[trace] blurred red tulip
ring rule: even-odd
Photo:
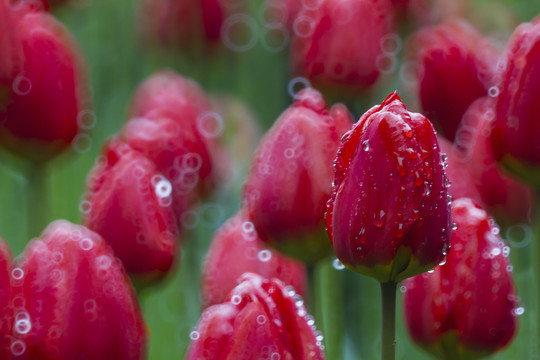
[[[456,137],[456,159],[469,168],[473,181],[481,196],[481,202],[497,220],[500,225],[508,226],[518,223],[528,223],[536,208],[535,193],[533,188],[504,172],[499,168],[493,153],[492,146],[489,139],[492,124],[495,114],[495,98],[485,97],[474,102],[467,111],[464,116]]]
[[[11,252],[4,240],[0,238],[0,359],[7,359],[11,356],[11,351],[10,347],[12,339],[13,327],[13,322],[9,315],[10,315],[9,307],[12,299],[11,278],[12,264],[13,260]]]
[[[202,89],[193,81],[183,77],[170,70],[165,70],[156,73],[143,82],[138,88],[133,97],[128,121],[122,135],[139,150],[155,161],[158,168],[174,182],[178,181],[191,188],[196,187],[198,195],[207,196],[215,188],[221,177],[217,163],[223,160],[224,156],[219,144],[219,138],[222,134],[224,125],[221,116],[213,110],[209,99]],[[159,144],[159,136],[165,136],[167,140],[167,149],[163,144]],[[137,118],[144,118],[157,122],[153,125]],[[174,134],[179,135],[178,141],[174,142]],[[138,129],[149,131],[146,135]],[[168,172],[176,172],[174,176]],[[135,124],[129,123],[135,120]],[[170,130],[173,134],[168,134]]]
[[[501,81],[496,89],[498,94],[496,103],[495,118],[491,135],[492,147],[496,157],[505,167],[527,181],[531,182],[536,185],[540,184],[540,124],[538,120],[540,113],[540,108],[536,100],[536,96],[540,91],[540,18],[532,22],[520,25],[514,32],[507,45],[506,53],[499,62],[499,69],[501,73]]]
[[[299,295],[303,296],[307,295],[306,290],[307,279],[305,266],[300,262],[264,247],[264,243],[259,238],[253,224],[247,218],[244,213],[241,211],[228,221],[215,233],[205,259],[202,277],[202,304],[203,308],[225,301],[230,291],[237,285],[237,281],[243,273],[249,272],[257,274],[267,279],[276,278],[293,287]]]
[[[12,12],[10,3],[6,0],[0,0],[0,52],[2,55],[0,58],[0,124],[2,121],[2,114],[8,102],[13,80],[19,71],[22,64],[22,49],[20,45],[17,41],[18,36],[13,12]]]
[[[265,358],[287,360],[313,360],[324,359],[324,353],[322,349],[322,336],[316,333],[313,319],[307,312],[300,297],[296,296],[293,290],[287,289],[281,281],[276,279],[267,280],[255,274],[248,273],[243,275],[238,286],[231,291],[226,302],[207,308],[203,313],[195,331],[191,335],[192,340],[185,360],[229,360]]]
[[[409,332],[414,341],[439,358],[452,359],[475,359],[492,354],[507,345],[517,331],[517,317],[524,309],[517,306],[517,298],[511,274],[512,269],[508,257],[510,249],[504,243],[498,233],[498,229],[492,222],[485,211],[469,199],[463,198],[454,201],[452,209],[453,218],[457,225],[452,235],[452,248],[446,259],[446,263],[436,267],[434,271],[405,280],[404,311]]]
[[[451,221],[447,180],[435,132],[429,120],[420,114],[408,112],[395,91],[387,97],[383,103],[367,111],[343,140],[334,163],[335,170],[334,191],[327,210],[326,223],[337,256],[342,263],[350,269],[375,278],[380,282],[397,281],[429,270],[443,260],[450,243]]]
[[[220,43],[224,29],[224,24],[230,16],[244,11],[248,3],[243,0],[232,0],[228,1],[216,0],[201,0],[197,1],[185,0],[142,0],[138,9],[138,17],[139,29],[144,40],[151,45],[159,44],[166,47],[179,48],[188,51],[195,51],[212,49]]]
[[[319,259],[331,253],[331,245],[324,230],[324,217],[325,205],[331,193],[333,173],[331,165],[343,134],[351,128],[353,118],[344,105],[336,104],[329,110],[325,101],[320,93],[308,87],[297,94],[293,104],[283,112],[262,140],[252,160],[251,168],[244,185],[243,201],[246,207],[248,217],[252,220],[259,235],[264,242],[288,255],[307,261]]]
[[[34,7],[32,2],[27,3],[21,1],[12,5],[16,46],[22,49],[22,62],[17,72],[11,79],[11,88],[7,98],[7,105],[0,108],[0,144],[11,152],[35,162],[45,161],[57,155],[71,146],[80,129],[85,126],[85,117],[88,112],[86,101],[88,92],[83,63],[78,49],[68,30],[64,27],[51,15]]]
[[[296,76],[302,76],[308,79],[314,87],[336,93],[342,97],[351,97],[372,85],[377,79],[382,69],[386,71],[387,63],[395,63],[394,55],[388,56],[383,50],[383,38],[394,31],[394,19],[391,5],[388,0],[321,0],[312,2],[301,9],[293,24],[294,31],[291,47],[291,63],[292,73]]]
[[[425,115],[439,127],[447,138],[453,141],[463,115],[469,106],[474,100],[487,95],[493,79],[497,56],[493,47],[474,27],[463,20],[453,19],[440,24],[423,28],[409,38],[407,46],[407,56],[408,65],[418,69],[418,87],[417,92]]]
[[[171,207],[171,195],[172,187],[170,182],[158,172],[152,162],[125,144],[112,138],[103,148],[102,156],[98,161],[89,176],[87,193],[88,211],[85,215],[84,224],[101,235],[114,251],[116,256],[121,260],[127,272],[134,280],[145,283],[161,279],[171,268],[176,257],[178,232]]]
[[[14,331],[10,349],[14,359],[127,359],[140,360],[146,357],[146,344],[144,324],[135,294],[121,265],[115,258],[111,250],[99,235],[82,226],[74,225],[66,221],[55,221],[45,230],[39,239],[32,241],[26,249],[19,267],[14,268],[11,272],[11,283],[13,288],[12,317]]]

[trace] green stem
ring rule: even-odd
[[[306,265],[308,285],[308,290],[307,299],[304,299],[307,308],[309,313],[315,316],[318,325],[321,326],[322,324],[322,319],[318,320],[316,302],[317,295],[316,272],[316,265],[312,263]]]
[[[395,331],[396,297],[397,282],[390,281],[389,282],[381,283],[382,307],[382,360],[395,360]]]
[[[47,225],[50,218],[50,212],[48,174],[46,164],[37,164],[37,163],[30,166],[27,173],[27,189],[26,193],[27,197],[27,210],[28,232],[28,239],[29,239],[39,236]]]
[[[343,296],[343,273],[334,269],[331,263],[328,261],[321,267],[319,272],[320,276],[320,289],[319,293],[320,297],[320,311],[322,314],[322,324],[324,327],[324,340],[327,360],[343,360],[343,338],[344,320],[343,311],[345,306]]]

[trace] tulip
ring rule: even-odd
[[[243,275],[238,286],[231,291],[226,302],[207,308],[203,313],[196,328],[191,334],[191,342],[185,360],[212,360],[254,359],[261,358],[291,360],[310,360],[325,359],[321,344],[322,336],[316,333],[313,318],[307,314],[302,301],[291,288],[287,288],[280,280],[275,279],[267,280],[255,274],[248,273]]]
[[[233,15],[245,10],[247,3],[243,0],[235,0],[228,2],[217,0],[201,0],[196,2],[188,0],[142,0],[139,6],[138,15],[139,29],[144,40],[151,45],[157,43],[165,47],[178,48],[192,52],[203,50],[211,50],[220,44],[225,22]]]
[[[490,219],[487,213],[470,199],[464,198],[453,201],[452,214],[457,226],[452,235],[452,249],[444,262],[431,273],[424,274],[405,280],[404,308],[406,321],[409,332],[415,342],[439,358],[448,359],[475,359],[492,354],[506,346],[517,332],[517,316],[523,309],[517,306],[517,299],[511,273],[513,268],[509,261],[509,249],[499,235],[499,229]]]
[[[84,217],[84,225],[101,235],[114,251],[116,256],[121,260],[127,272],[136,280],[145,283],[161,279],[172,267],[177,251],[176,243],[178,232],[171,207],[171,183],[157,171],[153,163],[127,145],[113,139],[104,146],[103,154],[89,176],[89,187],[86,197],[89,209]]]
[[[382,45],[383,37],[393,32],[394,22],[392,9],[389,0],[322,0],[301,8],[294,22],[294,32],[291,45],[291,65],[292,73],[296,76],[302,76],[308,79],[314,87],[327,90],[340,96],[350,96],[368,88],[375,83],[382,69],[386,71],[385,64],[396,60],[385,56]]]
[[[473,178],[474,184],[481,195],[481,202],[485,207],[497,220],[500,225],[508,226],[518,223],[528,223],[535,211],[536,205],[534,189],[525,183],[501,170],[497,164],[489,137],[495,112],[495,98],[485,97],[474,102],[466,112],[456,137],[456,150],[459,160],[468,167]]]
[[[7,359],[11,353],[9,346],[13,329],[12,322],[9,316],[9,308],[12,297],[11,283],[12,259],[12,254],[4,240],[0,238],[0,358]]]
[[[99,235],[82,226],[74,225],[66,221],[57,221],[49,225],[39,239],[33,241],[27,246],[19,266],[10,271],[14,297],[12,303],[13,339],[9,347],[16,359],[145,359],[146,345],[143,319],[133,290],[120,263],[116,260],[111,250]]]
[[[221,155],[218,141],[223,131],[223,121],[220,115],[214,111],[209,99],[202,89],[193,81],[183,77],[170,70],[164,70],[153,75],[143,82],[138,88],[133,97],[128,121],[122,135],[130,144],[153,160],[161,171],[172,179],[173,183],[175,178],[185,186],[196,186],[197,194],[208,196],[220,180],[221,175],[216,164]],[[165,136],[167,143],[166,150],[164,145],[159,143],[159,136]],[[144,118],[156,122],[155,126],[137,118]],[[169,173],[174,166],[177,173],[174,177]],[[185,170],[191,174],[186,176],[182,175]],[[179,137],[175,144],[174,136]],[[185,159],[180,156],[188,155]],[[147,134],[142,133],[147,130]]]
[[[540,90],[540,83],[538,76],[540,69],[539,62],[540,32],[540,20],[536,19],[532,22],[520,25],[513,33],[507,45],[505,54],[498,65],[500,71],[501,81],[494,90],[496,97],[495,117],[491,134],[491,141],[493,150],[497,159],[503,166],[523,179],[535,185],[540,184],[540,151],[540,128],[537,121],[540,111],[536,101],[536,95]]]
[[[0,52],[2,56],[0,59],[0,112],[3,112],[4,107],[7,105],[11,88],[12,82],[18,72],[20,72],[20,68],[22,60],[22,49],[18,45],[16,40],[17,34],[15,27],[15,22],[11,7],[7,0],[0,0]]]
[[[481,97],[488,95],[488,91],[492,83],[497,57],[494,49],[473,26],[462,20],[453,19],[438,25],[424,27],[412,36],[408,42],[407,61],[418,70],[418,94],[422,108],[427,117],[438,125],[446,137],[453,141],[460,122],[465,112],[472,102]]]
[[[19,72],[12,78],[11,90],[7,96],[7,105],[0,108],[0,116],[3,120],[0,127],[0,142],[7,150],[34,162],[45,162],[70,147],[79,132],[79,128],[87,126],[86,121],[88,110],[85,101],[87,94],[87,85],[83,73],[83,63],[78,49],[68,30],[49,14],[40,10],[30,2],[20,2],[12,5],[16,47],[20,47],[23,59]]]
[[[265,248],[263,243],[259,238],[253,224],[246,217],[244,213],[241,211],[221,226],[214,236],[206,256],[203,268],[202,281],[202,304],[203,308],[226,301],[227,294],[237,285],[237,279],[244,273],[248,272],[255,273],[266,279],[276,278],[294,287],[299,295],[306,296],[306,270],[302,263],[281,254],[273,250]]]
[[[333,173],[331,164],[339,145],[339,139],[351,127],[352,117],[346,108],[340,104],[334,106],[329,110],[321,94],[313,89],[309,88],[303,90],[296,95],[294,102],[277,120],[261,141],[252,160],[251,168],[244,185],[243,197],[248,217],[252,220],[259,235],[264,242],[286,254],[310,262],[314,261],[328,255],[332,250],[324,230],[324,217],[325,205],[331,193]]]
[[[451,219],[449,207],[447,181],[436,135],[429,120],[420,114],[408,112],[395,91],[387,97],[383,103],[368,110],[344,138],[335,161],[334,192],[329,202],[326,217],[327,228],[337,256],[343,264],[352,270],[374,277],[380,282],[399,281],[429,270],[443,260],[450,242]]]

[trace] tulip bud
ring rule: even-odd
[[[469,168],[474,184],[481,195],[481,201],[485,207],[496,219],[500,225],[512,225],[518,223],[527,223],[536,206],[534,189],[523,182],[501,170],[497,164],[489,137],[493,120],[495,116],[495,98],[485,97],[474,102],[467,111],[464,116],[456,137],[456,149],[457,159]]]
[[[220,115],[213,110],[209,99],[204,92],[194,81],[184,78],[172,71],[166,70],[154,74],[141,84],[133,96],[129,119],[145,118],[157,123],[153,126],[144,121],[136,120],[137,124],[130,124],[131,120],[127,124],[122,136],[138,150],[142,152],[155,162],[161,172],[167,173],[174,167],[177,174],[169,178],[175,183],[176,176],[183,187],[196,188],[199,195],[206,196],[215,188],[221,176],[216,165],[217,161],[220,157],[218,140],[223,131],[223,121]],[[165,150],[163,144],[159,144],[159,136],[166,136],[169,147]],[[143,128],[149,131],[146,136],[140,132]],[[181,137],[174,144],[174,135]],[[171,130],[174,134],[165,134]],[[166,117],[170,120],[161,120]],[[177,124],[171,124],[171,120]]]
[[[202,0],[198,1],[184,0],[142,0],[138,9],[138,21],[141,34],[144,40],[151,45],[158,43],[164,47],[181,48],[189,52],[196,52],[202,50],[210,50],[216,47],[220,43],[225,23],[229,17],[245,10],[247,3],[243,0],[224,1],[216,0]]]
[[[8,359],[11,354],[10,344],[12,339],[13,323],[12,318],[10,318],[10,303],[12,298],[12,294],[10,276],[12,269],[12,261],[13,261],[11,252],[4,240],[0,238],[0,359]]]
[[[74,40],[66,29],[51,15],[43,11],[33,10],[31,3],[19,2],[13,14],[15,23],[16,41],[22,50],[23,60],[18,73],[11,80],[11,90],[8,95],[7,105],[0,108],[0,143],[11,152],[35,162],[45,161],[57,155],[69,147],[76,138],[80,128],[85,127],[88,114],[84,98],[87,94],[87,85],[83,73],[82,61]]]
[[[463,115],[469,106],[474,100],[487,95],[492,82],[496,63],[496,54],[493,48],[474,27],[463,20],[452,19],[441,24],[422,28],[409,39],[407,55],[408,66],[414,66],[418,71],[418,94],[422,108],[427,117],[440,127],[447,138],[453,141]]]
[[[16,359],[78,359],[83,354],[86,359],[144,359],[146,352],[144,324],[133,289],[121,266],[110,249],[99,235],[82,226],[74,225],[66,221],[55,221],[45,230],[39,239],[32,241],[26,249],[19,267],[13,269],[11,273],[14,296],[12,301],[13,307],[14,334],[10,349]]]
[[[331,165],[338,147],[341,136],[351,127],[352,117],[346,108],[340,104],[334,106],[329,110],[321,94],[313,89],[309,88],[303,90],[296,95],[293,105],[283,112],[261,141],[252,161],[251,168],[244,185],[243,197],[248,216],[253,222],[258,233],[262,240],[286,254],[307,261],[314,261],[331,253],[331,247],[324,230],[324,217],[325,205],[331,193],[333,173]]]
[[[161,279],[168,272],[173,264],[177,250],[176,243],[178,232],[171,207],[171,184],[164,176],[157,172],[152,162],[126,145],[113,139],[104,146],[102,158],[97,162],[89,177],[89,188],[86,196],[89,210],[85,215],[84,224],[90,229],[100,234],[112,248],[125,267],[127,272],[137,280],[144,282]]]
[[[495,157],[509,170],[523,179],[536,185],[540,184],[540,151],[540,128],[538,122],[540,111],[536,101],[536,95],[540,90],[539,74],[540,70],[540,18],[532,22],[520,25],[514,32],[507,45],[506,53],[498,64],[502,80],[494,90],[494,95],[497,95],[495,117],[493,125],[491,140]]]
[[[293,75],[306,77],[314,87],[336,92],[342,96],[364,90],[375,82],[387,62],[395,62],[395,58],[386,56],[383,51],[383,37],[393,31],[394,23],[392,8],[388,0],[322,0],[301,9],[293,24],[294,32],[291,45],[291,66]]]
[[[2,113],[9,100],[9,95],[11,91],[12,80],[20,70],[22,54],[22,50],[17,41],[17,31],[15,26],[15,22],[11,7],[7,0],[0,0],[0,52],[2,55],[0,58],[0,124],[2,121]]]
[[[315,332],[313,318],[307,313],[302,301],[291,288],[287,288],[280,280],[275,279],[267,280],[255,274],[247,273],[242,276],[240,284],[231,291],[226,302],[207,308],[203,313],[195,331],[190,335],[192,340],[185,360],[218,360],[255,359],[259,358],[295,360],[312,360],[325,359],[322,347],[322,337]]]
[[[445,261],[432,272],[416,276],[405,281],[404,310],[409,332],[414,341],[439,358],[452,359],[476,359],[493,353],[505,347],[515,334],[517,326],[517,317],[524,309],[517,306],[517,299],[511,274],[512,268],[508,258],[510,250],[499,236],[498,228],[481,208],[468,198],[455,200],[452,207],[452,214],[457,226],[452,235],[452,248]]]
[[[383,103],[367,111],[343,140],[334,163],[335,170],[334,191],[328,205],[326,224],[337,256],[341,262],[351,270],[374,277],[381,282],[397,281],[429,270],[443,260],[450,243],[451,220],[446,176],[435,131],[427,118],[420,114],[408,112],[395,91],[387,97]]]
[[[202,277],[202,304],[203,308],[225,301],[228,294],[237,284],[237,280],[244,273],[248,272],[255,273],[267,279],[276,278],[294,287],[299,295],[306,296],[306,270],[302,263],[281,254],[273,250],[265,248],[263,243],[259,238],[253,224],[246,217],[244,213],[241,211],[228,221],[215,233],[207,254],[205,260]]]

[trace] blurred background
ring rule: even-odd
[[[126,119],[131,97],[138,84],[158,69],[171,68],[183,75],[194,79],[215,99],[234,99],[235,106],[229,109],[230,115],[223,114],[226,140],[237,147],[235,154],[244,156],[236,165],[228,183],[194,213],[182,236],[190,240],[182,243],[182,258],[175,270],[165,281],[140,293],[139,297],[149,329],[149,359],[182,359],[190,340],[190,334],[200,315],[199,292],[200,265],[214,231],[239,208],[239,191],[248,166],[249,155],[264,132],[291,102],[295,87],[303,85],[301,80],[291,82],[288,47],[290,35],[285,32],[273,36],[274,29],[265,25],[265,19],[270,16],[267,4],[261,0],[250,0],[240,16],[226,23],[231,30],[220,31],[225,44],[208,51],[194,46],[188,49],[162,47],[149,41],[143,28],[155,15],[150,11],[141,11],[139,0],[73,0],[61,6],[53,7],[53,12],[69,29],[77,40],[87,63],[94,107],[86,125],[91,129],[91,136],[80,137],[73,145],[73,151],[52,162],[48,185],[52,209],[46,216],[47,220],[66,219],[80,224],[86,177],[93,165],[106,138],[119,131]],[[378,359],[380,318],[379,301],[379,286],[374,280],[351,273],[329,259],[325,266],[333,267],[346,282],[344,303],[330,305],[345,308],[347,333],[343,341],[346,359]],[[527,305],[532,295],[530,284],[538,282],[533,276],[529,253],[533,230],[528,224],[515,224],[502,234],[512,247],[511,258],[514,265],[514,275],[524,310],[518,335],[510,347],[492,358],[497,359],[539,359],[540,354],[531,352],[539,340],[532,330],[535,314]],[[27,219],[26,178],[20,170],[21,164],[7,153],[0,152],[0,234],[10,245],[15,255],[20,253],[31,236],[26,225],[32,219]],[[516,25],[540,13],[540,2],[536,0],[467,0],[460,12],[501,48]],[[356,119],[368,108],[379,103],[396,88],[410,110],[418,110],[415,95],[407,91],[401,59],[403,42],[412,29],[402,26],[397,41],[400,45],[394,65],[386,67],[372,90],[359,97],[346,100]],[[431,358],[413,345],[407,337],[401,316],[401,305],[398,298],[397,359],[427,359]]]

